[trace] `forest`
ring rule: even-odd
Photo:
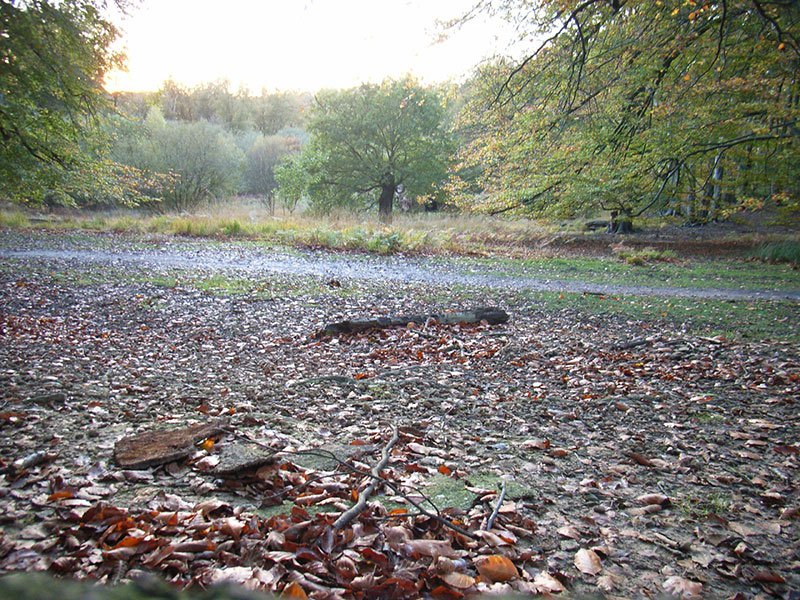
[[[267,85],[258,90],[220,76],[189,84],[179,71],[143,92],[116,89],[108,82],[127,64],[119,15],[168,5],[144,0],[0,0],[0,598],[133,599],[461,600],[467,598],[798,598],[800,578],[800,2],[786,0],[473,0],[435,28],[442,41],[477,23],[503,23],[513,34],[512,51],[487,57],[463,76],[433,81],[412,72],[393,72],[352,85],[296,90]],[[294,36],[283,56],[256,56],[263,69],[306,48],[320,64],[333,49],[312,35],[311,20],[328,4],[303,2],[303,27],[295,31],[283,1],[215,3],[210,30],[217,33],[237,10],[248,54],[258,53],[242,22],[267,15]],[[185,22],[215,52],[223,50],[191,19],[212,4],[194,0]],[[382,6],[423,15],[423,2],[383,0]],[[404,30],[383,43],[401,46],[413,38]],[[339,0],[368,12],[373,4]]]
[[[769,205],[792,217],[797,211],[797,9],[793,3],[753,1],[635,3],[597,2],[542,2],[538,10],[512,2],[488,3],[482,10],[503,11],[541,41],[522,60],[495,59],[479,66],[467,81],[429,86],[409,76],[354,88],[303,93],[235,90],[224,80],[187,88],[169,79],[153,93],[105,93],[102,75],[122,57],[111,49],[115,31],[91,2],[73,2],[59,8],[45,2],[3,3],[5,24],[2,129],[2,194],[13,201],[90,207],[141,206],[154,211],[184,211],[206,202],[245,194],[260,198],[271,212],[278,204],[290,212],[300,205],[323,213],[337,206],[358,211],[376,207],[385,222],[400,201],[405,207],[440,206],[468,212],[560,218],[613,213],[621,232],[640,216],[672,216],[685,223],[705,223]]]

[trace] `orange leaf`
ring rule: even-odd
[[[114,548],[118,548],[131,547],[139,545],[143,539],[130,536],[127,536],[115,545]]]
[[[354,379],[358,380],[362,380],[368,378],[369,376],[368,374],[363,372],[359,372],[354,375]]]
[[[474,563],[481,577],[492,582],[504,582],[518,577],[518,572],[516,567],[510,559],[502,555],[491,555],[487,556],[481,556],[475,559]]]
[[[465,596],[462,593],[452,589],[445,586],[439,586],[431,590],[431,595],[438,600],[459,600]]]
[[[74,497],[74,495],[71,491],[67,490],[61,490],[48,496],[48,502],[50,502],[62,499],[70,499]]]
[[[451,475],[452,471],[450,468],[443,464],[438,467],[438,472],[442,474],[447,476]]]
[[[200,445],[201,448],[205,450],[210,452],[213,448],[215,444],[215,441],[211,438],[207,438],[207,439],[203,441]]]
[[[351,490],[351,498],[353,502],[357,502],[359,497],[359,494],[357,490],[356,489],[352,489],[354,490]]]
[[[293,598],[303,600],[307,600],[308,596],[301,586],[296,582],[292,582],[285,587],[281,595],[282,597],[287,598]]]
[[[408,513],[407,509],[403,508],[396,508],[389,511],[387,515],[394,516],[404,516],[408,514]]]

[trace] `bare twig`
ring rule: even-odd
[[[488,519],[483,529],[486,531],[490,531],[499,513],[501,507],[505,498],[506,492],[506,481],[503,479],[501,491],[494,508],[492,513]]]
[[[399,432],[396,424],[393,428],[392,437],[382,450],[380,461],[371,469],[372,479],[368,486],[360,493],[358,501],[349,509],[340,515],[333,525],[334,530],[338,530],[344,528],[364,510],[369,499],[379,483],[384,480],[380,476],[380,472],[385,468],[389,461],[391,450],[399,439]]]
[[[394,493],[401,497],[419,511],[419,513],[468,538],[478,540],[478,536],[458,526],[439,514],[439,510],[433,502],[423,494],[418,491],[425,501],[432,506],[436,513],[427,510],[401,490],[392,482],[370,472],[363,472],[337,457],[331,452],[323,450],[276,451],[268,445],[236,432],[227,430],[233,435],[270,450],[273,454],[317,456],[328,458],[352,472],[366,477],[370,477],[377,482],[381,482]]]

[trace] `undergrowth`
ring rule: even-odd
[[[796,267],[800,267],[800,241],[783,241],[764,244],[754,251],[753,256],[764,261],[776,263],[788,263]]]

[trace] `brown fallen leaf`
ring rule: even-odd
[[[542,594],[559,593],[565,591],[565,587],[563,585],[558,579],[546,572],[542,572],[534,577],[533,583],[536,588],[537,593]]]
[[[602,565],[599,556],[593,550],[581,548],[576,554],[574,559],[574,563],[577,569],[583,573],[589,575],[595,575],[602,571]]]
[[[701,597],[702,589],[702,584],[698,582],[693,581],[677,576],[672,576],[663,582],[662,586],[668,593],[681,598],[692,599]]]
[[[408,556],[424,556],[435,557],[443,556],[451,558],[458,557],[459,553],[453,549],[449,541],[437,540],[411,540],[401,545],[400,549]]]
[[[654,467],[655,465],[652,460],[639,453],[632,452],[628,454],[628,457],[636,463],[642,466],[649,467]]]
[[[759,570],[752,573],[750,577],[751,580],[761,583],[768,583],[783,584],[787,581],[779,574],[773,571],[765,570]]]
[[[475,585],[476,581],[473,577],[463,573],[456,572],[450,572],[440,576],[443,581],[452,587],[459,589],[468,589]]]
[[[557,529],[557,533],[563,537],[578,540],[582,537],[575,527],[571,525],[565,525]]]
[[[664,505],[669,503],[670,501],[669,497],[663,494],[658,493],[642,494],[636,498],[636,502],[642,505]]]
[[[522,442],[519,447],[524,450],[534,449],[543,450],[550,448],[551,442],[547,439],[530,439]]]
[[[504,582],[516,578],[519,574],[516,567],[510,559],[502,555],[479,556],[473,561],[481,577],[491,582]]]

